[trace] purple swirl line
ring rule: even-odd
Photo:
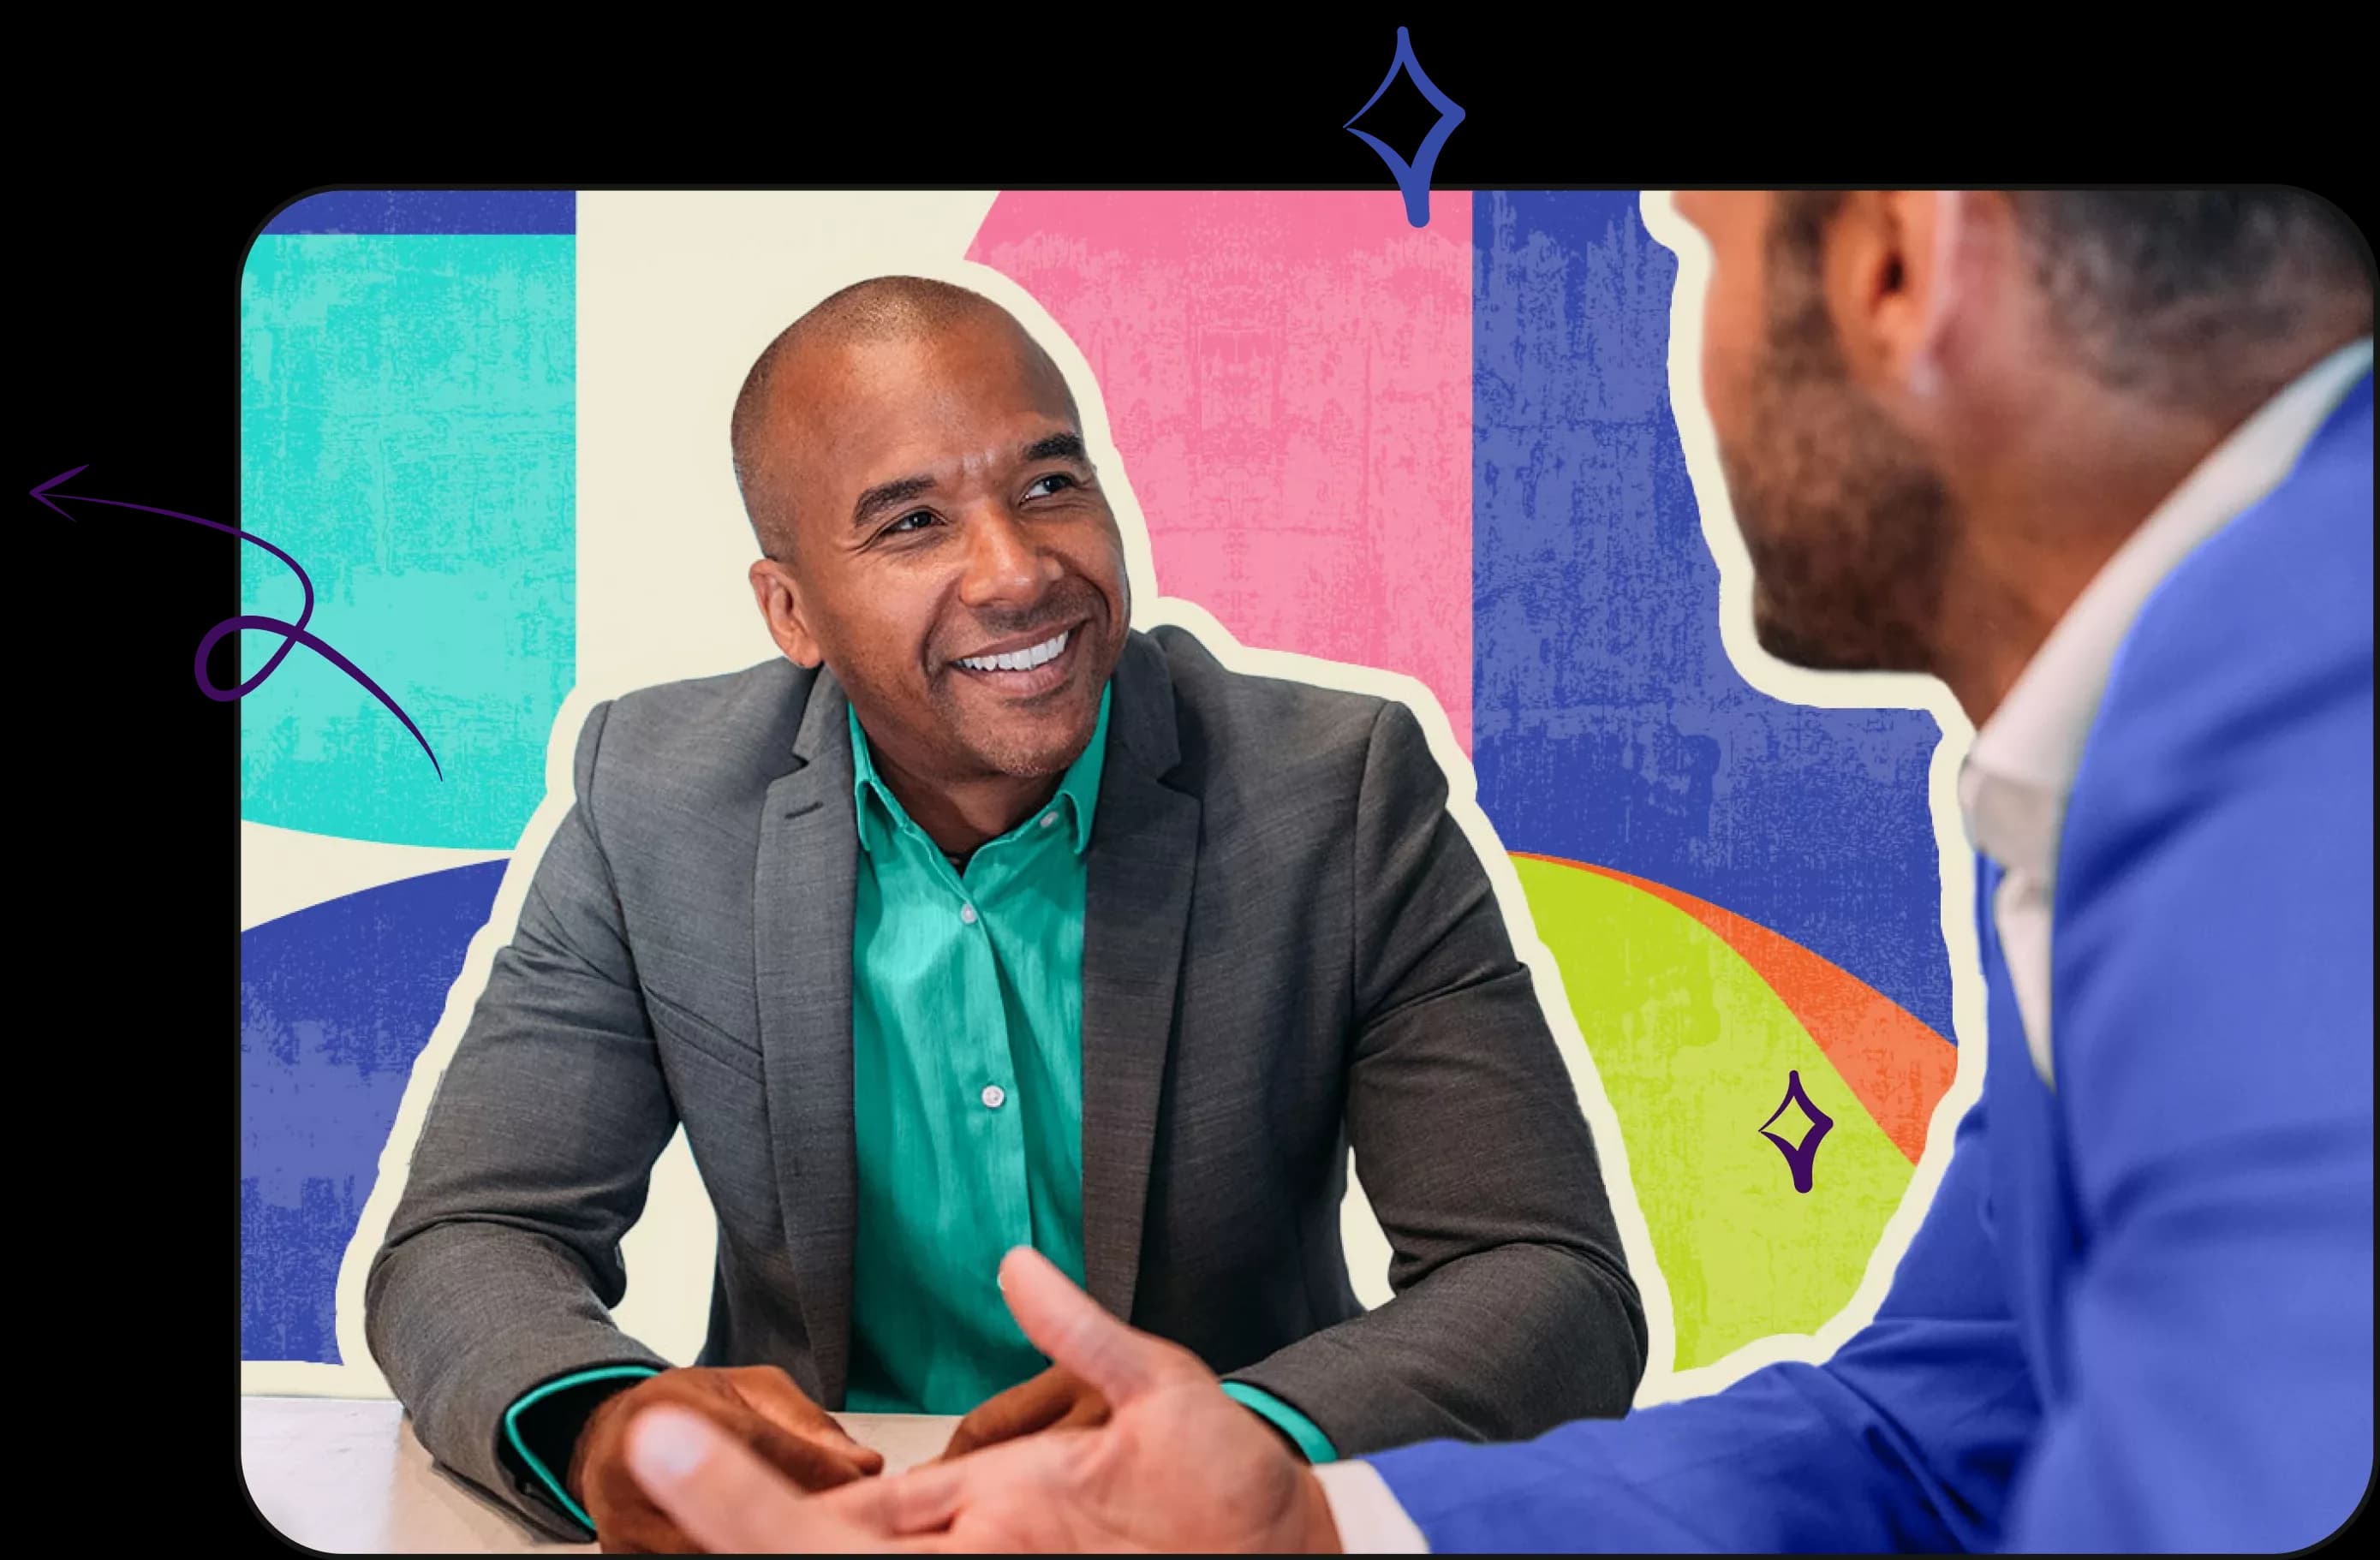
[[[301,642],[347,674],[395,716],[421,747],[443,781],[443,769],[426,738],[399,705],[363,671],[308,628],[316,597],[309,575],[294,557],[267,539],[230,525],[152,506],[76,494],[51,493],[53,489],[86,469],[88,465],[71,469],[31,490],[30,496],[65,518],[72,519],[55,502],[61,499],[128,509],[181,520],[227,534],[262,548],[290,569],[300,584],[305,600],[295,623],[268,616],[242,614],[216,623],[199,643],[194,660],[194,676],[202,694],[218,703],[234,702],[251,692],[273,673],[294,647]],[[209,654],[225,637],[250,628],[279,634],[283,641],[258,672],[234,688],[226,689],[212,683],[208,668]]]

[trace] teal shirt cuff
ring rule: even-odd
[[[525,1410],[550,1397],[571,1388],[603,1380],[649,1377],[661,1373],[649,1366],[630,1365],[597,1368],[568,1374],[540,1385],[514,1403],[504,1417],[503,1428],[509,1444],[525,1466],[534,1473],[555,1502],[591,1533],[595,1530],[591,1519],[565,1489],[561,1474],[548,1467],[527,1444],[520,1432],[518,1422]]]
[[[1307,1417],[1259,1388],[1237,1382],[1221,1383],[1224,1395],[1263,1417],[1290,1437],[1313,1465],[1338,1461],[1338,1454],[1330,1441]]]

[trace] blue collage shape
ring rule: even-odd
[[[1644,227],[1636,191],[1480,192],[1475,200],[1474,756],[1480,801],[1507,848],[1610,866],[1682,890],[1755,920],[1844,968],[1955,1043],[1929,776],[1940,728],[1924,710],[1819,708],[1777,700],[1749,686],[1731,662],[1718,635],[1718,582],[1670,403],[1668,357],[1675,256]]]
[[[344,189],[322,191],[296,200],[273,216],[262,230],[267,234],[471,235],[571,235],[576,232],[576,190],[437,190]]]
[[[506,863],[499,859],[411,877],[321,903],[252,928],[241,937],[241,1353],[248,1360],[340,1362],[334,1301],[339,1268],[369,1195],[415,1061],[431,1036],[472,938],[488,919]]]

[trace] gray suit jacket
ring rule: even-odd
[[[1133,634],[1114,678],[1109,748],[1088,853],[1083,975],[1083,1216],[1087,1289],[1104,1307],[1299,1409],[1347,1456],[1427,1438],[1522,1439],[1573,1417],[1623,1414],[1645,1363],[1643,1316],[1569,1076],[1416,721],[1402,704],[1229,671],[1186,632]],[[615,1328],[608,1313],[625,1290],[619,1242],[641,1213],[651,1167],[682,1121],[720,1224],[706,1365],[778,1363],[819,1403],[838,1408],[845,1389],[855,1215],[851,949],[856,843],[845,698],[832,676],[773,661],[738,673],[643,690],[595,709],[576,751],[576,804],[556,832],[424,1123],[405,1194],[367,1280],[369,1345],[432,1456],[551,1528],[556,1518],[517,1490],[496,1448],[504,1409],[540,1383],[599,1363],[667,1363]],[[1393,1253],[1391,1300],[1367,1313],[1351,1290],[1339,1236],[1348,1146]]]

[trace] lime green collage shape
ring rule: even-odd
[[[1598,874],[1520,857],[1514,861],[1540,938],[1557,961],[1570,1004],[1623,1133],[1631,1179],[1674,1310],[1677,1371],[1709,1365],[1743,1345],[1775,1334],[1812,1334],[1849,1302],[1912,1174],[1912,1166],[1856,1101],[1818,1046],[1774,991],[1717,935],[1661,899]],[[1784,1099],[1791,1071],[1834,1124],[1816,1152],[1812,1191],[1797,1193],[1782,1155],[1759,1131]],[[1794,1141],[1808,1125],[1791,1110],[1775,1130]]]

